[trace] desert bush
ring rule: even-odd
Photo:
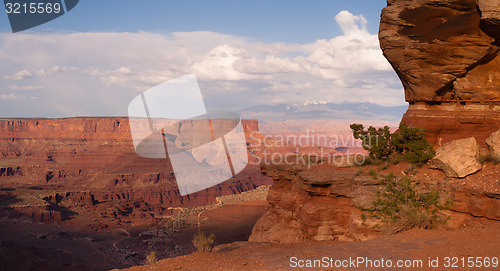
[[[425,130],[421,128],[416,128],[410,127],[404,124],[400,124],[398,132],[391,134],[388,126],[377,129],[371,126],[366,131],[362,124],[351,124],[350,127],[352,129],[354,138],[362,140],[362,145],[364,149],[369,151],[371,159],[380,160],[386,160],[393,164],[397,164],[402,159],[410,163],[419,165],[426,162],[435,155],[435,151],[432,145],[428,143],[425,137]]]
[[[408,162],[414,164],[421,164],[426,162],[430,159],[435,155],[435,151],[432,145],[428,143],[427,139],[425,137],[425,129],[419,128],[410,127],[404,124],[400,124],[398,131],[391,135],[391,143],[396,153],[402,154],[403,158]]]
[[[146,260],[146,264],[153,264],[157,262],[156,252],[151,252],[151,253],[147,255]]]
[[[380,219],[383,229],[387,232],[393,234],[413,228],[423,228],[427,229],[435,227],[437,223],[444,223],[446,220],[439,216],[438,211],[449,208],[451,203],[448,199],[445,204],[441,205],[439,192],[436,190],[421,193],[416,191],[415,187],[412,183],[411,177],[404,177],[399,179],[391,173],[384,177],[381,183],[385,188],[378,191],[376,199],[372,202],[370,207],[361,209],[370,213],[372,217]]]
[[[478,160],[481,164],[490,163],[499,164],[500,162],[500,157],[498,156],[496,156],[490,153],[483,155],[481,155],[478,159]]]
[[[389,157],[393,153],[393,149],[390,143],[391,134],[387,125],[382,128],[377,128],[370,126],[366,131],[362,124],[351,124],[350,127],[352,129],[354,139],[362,139],[362,146],[365,150],[369,151],[372,158],[380,159],[384,159]]]
[[[213,233],[208,236],[206,236],[202,231],[201,233],[195,234],[192,239],[192,242],[194,246],[197,250],[199,252],[208,252],[212,250],[214,239],[215,241],[215,236]]]

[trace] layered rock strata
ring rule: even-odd
[[[379,34],[380,45],[384,54],[400,78],[404,88],[406,101],[410,104],[408,111],[403,118],[402,122],[409,125],[427,128],[430,142],[436,144],[444,143],[464,137],[475,136],[478,142],[484,142],[488,135],[497,130],[500,124],[500,35],[499,6],[495,1],[481,0],[389,0],[382,12]]]
[[[251,163],[235,177],[223,183],[200,192],[180,197],[173,172],[168,159],[149,159],[140,157],[135,153],[127,118],[70,118],[66,119],[0,119],[0,189],[31,189],[30,193],[47,194],[38,191],[53,191],[48,199],[54,204],[65,204],[69,206],[86,206],[92,209],[92,203],[119,202],[133,206],[141,206],[150,211],[164,209],[171,206],[188,206],[203,205],[213,201],[218,196],[242,192],[264,184],[269,184],[270,180],[261,175],[259,168]],[[258,131],[258,124],[256,120],[243,120],[245,135]],[[39,217],[45,207],[47,211],[58,211],[46,206],[34,216],[28,207],[17,208],[33,217]],[[57,202],[53,201],[57,197],[61,199]],[[45,215],[43,219],[34,220],[47,220]],[[3,193],[16,194],[7,191]]]

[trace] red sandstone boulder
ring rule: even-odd
[[[495,156],[500,157],[500,130],[498,130],[489,137],[486,141],[487,144],[491,153]]]
[[[447,176],[451,177],[462,178],[477,172],[482,169],[482,164],[478,161],[479,153],[479,146],[473,136],[469,138],[460,140],[456,140],[448,143],[437,149],[435,157],[431,160],[431,164],[437,168],[443,170]]]

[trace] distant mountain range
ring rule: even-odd
[[[408,105],[387,107],[367,102],[363,103],[345,103],[339,104],[313,101],[302,104],[291,104],[265,105],[255,106],[244,109],[239,112],[243,118],[252,118],[264,121],[273,121],[296,120],[310,119],[361,120],[384,121],[392,121],[399,122],[409,106]]]

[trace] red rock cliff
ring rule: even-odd
[[[406,100],[410,105],[402,121],[407,124],[426,128],[432,143],[441,143],[472,135],[482,144],[486,138],[500,126],[500,15],[497,1],[481,0],[389,0],[382,12],[379,35],[380,44],[384,54],[399,76],[404,87]]]
[[[65,195],[68,191],[73,195],[69,201],[66,196],[60,198],[74,205],[90,206],[88,198],[91,197],[97,202],[121,201],[126,202],[139,201],[141,205],[166,207],[173,206],[186,206],[201,205],[214,200],[217,196],[236,193],[254,188],[263,184],[269,184],[270,180],[262,176],[258,167],[250,165],[234,178],[214,187],[183,197],[179,196],[173,173],[168,159],[148,159],[139,157],[135,152],[131,137],[127,118],[69,118],[67,119],[8,119],[0,120],[0,188],[31,188],[58,191],[59,195]],[[257,120],[242,120],[246,135],[258,130]],[[86,193],[87,197],[80,200],[75,195]]]

